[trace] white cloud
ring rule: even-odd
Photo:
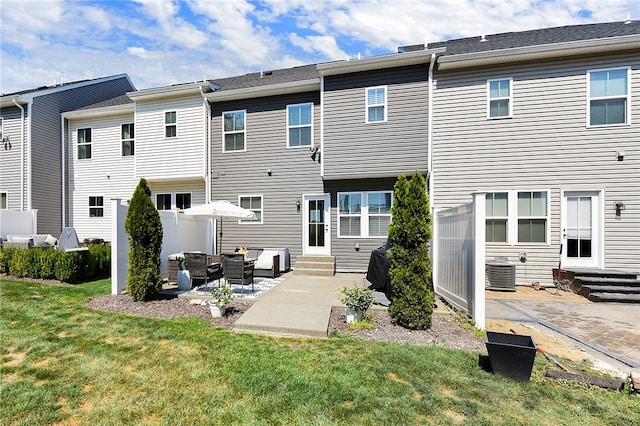
[[[334,37],[328,36],[312,36],[300,37],[295,33],[291,33],[288,38],[292,44],[301,48],[308,53],[318,53],[330,60],[346,59],[348,56],[345,52],[340,49]]]

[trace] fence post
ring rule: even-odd
[[[474,239],[474,275],[474,280],[472,298],[472,317],[477,328],[483,330],[485,329],[485,231],[485,217],[486,193],[482,192],[475,192],[473,195]]]
[[[129,207],[121,205],[121,199],[112,199],[112,224],[111,233],[112,237],[111,250],[111,295],[121,294],[122,290],[126,288],[128,257],[128,236],[124,229],[124,222],[126,219],[126,213]]]

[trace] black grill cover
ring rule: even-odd
[[[390,292],[390,278],[389,274],[390,262],[387,255],[391,248],[389,241],[383,245],[373,250],[371,254],[366,278],[371,284],[372,289],[386,293]]]

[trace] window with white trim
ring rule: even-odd
[[[508,237],[507,226],[509,209],[508,208],[508,192],[497,192],[495,193],[486,193],[486,229],[485,233],[486,237],[486,242],[501,243],[506,243]]]
[[[165,138],[172,138],[177,136],[177,111],[166,111],[165,114]]]
[[[312,146],[312,103],[304,103],[306,104],[287,105],[287,127],[288,147],[293,147]]]
[[[243,219],[239,220],[239,223],[254,223],[263,224],[263,195],[239,195],[239,206],[243,208],[248,209],[254,212],[256,216],[256,219]]]
[[[0,192],[0,210],[7,209],[8,209],[8,197],[7,192]]]
[[[592,70],[587,72],[588,78],[588,96],[589,100],[588,113],[588,122],[590,126],[597,126],[617,124],[628,124],[629,111],[630,101],[629,96],[630,92],[629,87],[629,68],[616,68],[618,69]]]
[[[162,194],[156,194],[156,206],[157,210],[171,210],[171,204],[172,198],[171,193],[166,193]]]
[[[366,123],[385,122],[387,121],[387,86],[370,87],[366,89]]]
[[[245,121],[246,111],[241,110],[239,111],[235,111],[225,112],[222,114],[223,118],[223,152],[244,151],[246,150],[245,141]]]
[[[134,156],[134,123],[128,123],[126,124],[122,124],[121,129],[121,136],[122,156]]]
[[[517,227],[518,243],[545,243],[547,239],[548,211],[548,196],[546,191],[534,191],[530,192],[518,192],[517,199],[517,218],[518,216]]]
[[[176,193],[175,198],[176,196],[176,208],[180,210],[183,210],[191,207],[191,193]]]
[[[511,77],[506,79],[497,79],[487,80],[488,106],[488,111],[487,113],[489,118],[503,118],[512,116],[512,89],[511,91],[512,81]]]
[[[91,128],[83,128],[77,130],[77,141],[78,155],[78,159],[92,159],[91,147],[92,139],[91,132]]]
[[[370,192],[360,192],[338,193],[338,237],[353,237],[370,238],[387,237],[388,233],[388,228],[391,222],[391,208],[393,195],[393,191],[374,191]]]
[[[104,217],[104,200],[103,196],[89,196],[89,217]]]

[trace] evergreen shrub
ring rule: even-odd
[[[393,249],[389,252],[392,301],[389,311],[393,322],[406,328],[423,330],[431,327],[434,304],[434,297],[431,287],[431,269],[429,249],[429,241],[431,237],[431,220],[429,203],[426,191],[426,183],[422,175],[417,171],[409,181],[404,174],[400,175],[394,187],[394,198],[392,208],[392,223],[389,227],[389,240]]]

